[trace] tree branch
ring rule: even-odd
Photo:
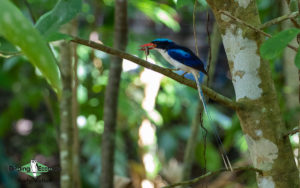
[[[284,133],[284,137],[292,136],[293,135],[299,132],[300,132],[300,128],[298,128],[288,131],[285,135]]]
[[[254,27],[254,26],[249,24],[238,18],[233,16],[229,13],[226,11],[220,11],[220,13],[227,16],[233,20],[238,23],[246,26],[253,30],[266,36],[270,38],[271,37],[273,36],[263,31],[258,28]],[[296,47],[289,44],[287,46],[297,52],[299,50]]]
[[[124,52],[104,45],[91,41],[82,39],[77,37],[73,37],[72,42],[78,43],[107,53],[113,55],[117,56],[121,58],[126,59],[146,68],[150,69],[154,71],[162,74],[179,82],[195,89],[197,89],[196,83],[191,80],[185,78],[175,73],[168,69],[163,68],[154,64],[152,64],[144,60]],[[203,85],[202,87],[203,91],[209,98],[213,100],[234,110],[235,110],[242,105],[230,99]]]
[[[22,55],[22,52],[16,51],[18,52],[4,52],[0,51],[0,57],[6,58],[10,58],[16,56]]]
[[[212,172],[209,172],[203,175],[193,179],[186,181],[180,182],[170,185],[163,187],[164,188],[170,188],[178,186],[185,186],[193,184],[198,182],[203,179],[208,177],[213,176],[222,172],[231,172],[230,170],[224,169],[220,169],[220,170]],[[246,167],[242,167],[234,168],[232,172],[243,171],[251,170],[259,173],[262,174],[262,171],[258,169],[253,167],[248,166]]]
[[[272,25],[279,23],[288,19],[291,19],[297,17],[299,14],[299,12],[297,11],[290,13],[276,18],[269,21],[263,24],[259,27],[259,29],[263,29]]]

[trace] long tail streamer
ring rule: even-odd
[[[232,166],[228,157],[225,151],[224,147],[216,129],[213,125],[212,127],[214,134],[215,137],[218,143],[218,145],[223,161],[225,166],[227,170],[229,170],[233,171]],[[198,79],[200,75],[199,74],[196,70],[191,72],[193,75],[196,81],[199,97],[202,102],[204,110],[209,120],[212,122],[212,119],[208,111],[205,100],[201,87],[201,84],[200,84]]]

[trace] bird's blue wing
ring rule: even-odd
[[[174,49],[168,49],[167,51],[168,53],[172,58],[185,65],[196,69],[199,70],[200,70],[205,67],[204,66],[203,62],[196,56],[190,52],[185,49],[176,48]]]

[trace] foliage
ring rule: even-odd
[[[13,4],[6,0],[0,2],[0,34],[13,43],[21,48],[23,53],[28,57],[32,64],[38,68],[41,72],[49,81],[49,82],[60,96],[62,88],[59,71],[54,58],[47,45],[40,34],[34,29],[32,25]],[[15,27],[19,25],[21,27]]]
[[[67,36],[62,34],[58,34],[58,30],[60,26],[72,20],[77,14],[81,9],[82,0],[60,0],[55,6],[52,10],[46,13],[40,17],[35,26],[46,39],[46,40],[51,41],[55,39],[55,40],[68,38]]]
[[[17,8],[6,0],[0,0],[0,26],[0,32],[5,38],[0,38],[0,55],[14,54],[19,51],[19,47],[29,60],[22,55],[5,58],[0,57],[0,142],[0,151],[4,151],[5,155],[0,155],[7,163],[21,165],[26,164],[29,160],[40,157],[54,166],[59,166],[57,132],[59,119],[58,114],[58,102],[54,94],[40,75],[53,77],[58,89],[60,82],[56,64],[60,60],[59,43],[50,43],[51,49],[57,60],[56,61],[45,43],[69,38],[58,30],[62,24],[69,23],[76,15],[78,36],[89,39],[94,33],[100,41],[107,45],[112,46],[114,1],[110,0],[99,1],[87,0],[82,3],[78,0],[61,0],[57,1],[45,0],[27,0],[33,13],[20,1],[14,1]],[[142,103],[144,96],[144,86],[141,80],[141,75],[144,69],[124,61],[122,79],[119,97],[118,123],[115,172],[122,176],[146,177],[142,156],[143,152],[147,149],[139,145],[139,128],[144,118],[149,118],[155,129],[155,147],[154,156],[155,170],[152,176],[157,176],[165,170],[170,161],[177,161],[180,167],[182,163],[185,145],[190,135],[190,126],[195,116],[195,111],[198,100],[197,91],[187,87],[167,78],[163,78],[155,102],[155,118],[142,108]],[[100,145],[104,126],[103,117],[104,94],[107,84],[110,56],[102,52],[78,45],[75,50],[79,61],[77,70],[79,85],[77,90],[79,106],[77,121],[79,129],[80,151],[80,169],[83,187],[98,187],[101,165],[100,160],[101,150]],[[145,59],[143,52],[138,51],[139,45],[158,37],[165,36],[194,49],[194,43],[192,29],[192,13],[194,1],[175,0],[163,1],[138,0],[129,2],[128,6],[129,22],[129,40],[127,52]],[[244,157],[247,147],[236,116],[229,110],[209,100],[209,109],[215,122],[210,122],[204,116],[204,125],[208,131],[206,139],[206,156],[204,156],[204,130],[200,128],[195,151],[195,159],[192,176],[199,176],[205,165],[208,171],[222,168],[222,161],[218,153],[211,126],[216,126],[232,161],[246,163]],[[232,98],[234,93],[231,81],[227,78],[228,68],[225,63],[225,51],[221,48],[214,78],[212,88],[223,94]],[[268,58],[276,58],[281,54],[282,50],[298,31],[291,32],[279,38],[275,36],[269,39],[261,53]],[[201,57],[206,57],[207,45],[205,26],[206,12],[197,10],[197,36],[199,41]],[[274,1],[259,1],[260,13],[263,20],[267,20],[274,16]],[[14,7],[10,14],[17,14],[22,16],[22,23],[6,24],[3,14],[9,9],[4,4]],[[33,124],[26,134],[17,129],[20,120],[27,120]],[[254,176],[248,174],[240,177],[243,184],[247,187],[253,186]],[[5,177],[11,182],[9,187],[19,183],[23,186],[23,181],[5,171]],[[155,52],[151,52],[150,57],[156,63],[162,66],[168,67],[165,61]],[[47,52],[47,64],[39,65],[41,61],[34,61],[36,57]],[[25,43],[26,36],[38,37],[38,42],[33,45]],[[205,10],[206,6],[205,1],[199,0],[198,10]],[[273,72],[280,75],[278,79],[282,77],[281,69],[272,68]],[[30,27],[30,31],[24,31],[21,27],[24,23]],[[54,187],[60,177],[54,176],[52,184]],[[94,63],[101,64],[102,72],[95,68]],[[30,23],[31,17],[37,17],[37,24]],[[36,71],[35,67],[29,66],[28,61],[32,62],[41,72]],[[276,81],[277,87],[282,88],[282,83]],[[175,170],[167,172],[175,174]],[[278,32],[275,28],[272,32]]]
[[[132,5],[135,6],[145,14],[155,21],[157,22],[161,22],[172,29],[174,31],[179,31],[180,27],[178,23],[174,18],[176,15],[176,11],[172,8],[169,6],[164,4],[160,4],[156,2],[148,0],[144,0],[142,1],[138,1],[133,3]]]
[[[264,42],[261,47],[260,52],[263,57],[267,59],[271,59],[275,58],[279,56],[290,41],[295,38],[300,31],[300,30],[293,28],[292,28],[280,32],[275,35],[269,39]]]
[[[286,47],[290,41],[292,41],[300,32],[300,30],[295,28],[291,28],[286,30],[285,30],[278,33],[269,39],[264,42],[261,46],[260,50],[260,54],[261,54],[263,58],[269,59],[273,59],[279,56]],[[298,65],[299,65],[298,58],[295,59],[295,64]],[[300,56],[299,55],[298,53],[296,57]]]

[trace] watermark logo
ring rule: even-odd
[[[42,174],[43,173],[49,172],[49,171],[53,170],[53,169],[42,164],[38,162],[36,161],[38,160],[31,160],[31,162],[27,164],[20,167],[12,166],[10,164],[9,169],[9,171],[17,171],[22,172],[26,174],[35,178],[36,178]]]

